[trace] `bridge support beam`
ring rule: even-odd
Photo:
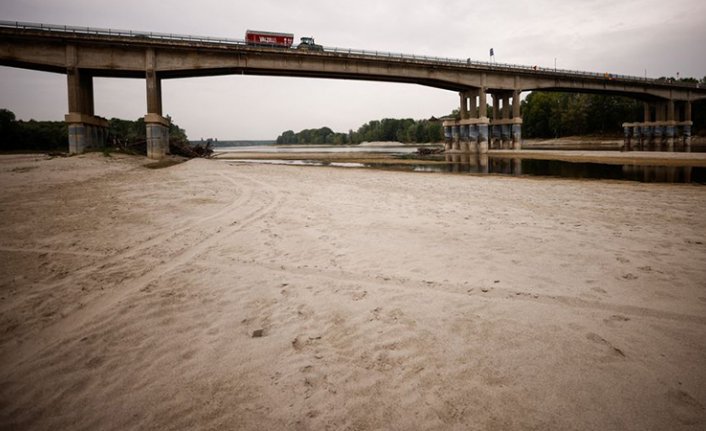
[[[162,159],[168,154],[169,138],[169,120],[157,114],[148,114],[144,117],[146,126],[146,137],[147,157],[151,159]]]
[[[65,115],[65,120],[68,126],[69,154],[80,154],[88,149],[104,147],[107,143],[108,120],[94,115],[93,83],[92,76],[87,72],[76,67],[72,67],[67,70],[68,102],[69,113]],[[75,56],[75,50],[72,46],[67,51],[67,57]]]
[[[153,159],[163,159],[169,152],[169,120],[162,116],[162,103],[161,80],[155,71],[156,63],[155,51],[149,48],[146,52],[146,80],[147,114],[144,118],[146,126],[146,135],[147,157]]]
[[[691,102],[686,100],[684,107],[684,119],[683,117],[684,122],[689,124],[683,125],[683,143],[685,151],[688,152],[691,150],[691,123],[692,125],[691,116],[692,115],[691,108]]]
[[[521,132],[522,124],[522,119],[520,110],[521,106],[521,91],[517,90],[513,92],[512,101],[512,117],[513,121],[512,130],[512,141],[514,150],[521,150],[522,144],[522,136]]]
[[[690,151],[691,129],[691,107],[688,101],[678,102],[672,99],[644,103],[644,112],[643,121],[638,123],[624,123],[624,141],[623,150],[629,151],[634,150],[653,151]]]
[[[445,138],[445,151],[452,153],[478,152],[482,154],[487,153],[489,149],[521,149],[522,132],[521,134],[522,120],[520,113],[520,90],[491,93],[493,100],[493,120],[487,118],[487,94],[485,88],[479,88],[460,92],[460,118],[455,120],[448,120],[443,123]]]

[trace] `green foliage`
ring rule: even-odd
[[[67,148],[68,144],[68,130],[66,124],[62,121],[39,121],[31,120],[27,121],[17,120],[14,113],[6,109],[0,109],[0,151],[13,151],[18,150],[41,151],[61,150]]]
[[[602,95],[541,92],[532,92],[522,103],[523,133],[526,137],[543,138],[554,138],[564,136],[592,134],[613,134],[622,132],[622,122],[641,121],[642,102],[625,97]]]
[[[381,120],[373,120],[363,125],[355,132],[351,132],[351,143],[358,144],[362,142],[381,141],[396,141],[406,143],[413,143],[436,142],[443,140],[443,132],[441,124],[437,121],[405,119],[385,119]]]
[[[306,129],[296,133],[290,130],[286,131],[279,136],[275,142],[279,145],[304,144],[318,145],[316,144],[342,145],[348,143],[348,134],[340,133],[333,132],[329,127],[324,127],[317,129]]]
[[[439,121],[422,120],[416,121],[412,119],[391,119],[387,118],[382,120],[373,120],[359,127],[357,131],[350,130],[347,134],[334,132],[328,127],[317,129],[307,129],[296,133],[291,130],[284,131],[277,139],[276,144],[281,145],[304,144],[326,144],[333,145],[358,144],[362,142],[381,141],[397,141],[405,143],[416,142],[414,143],[438,142],[443,140],[443,129]]]
[[[0,109],[0,151],[15,151],[19,150],[40,151],[66,151],[68,147],[68,127],[64,121],[54,121],[16,120],[15,114],[11,111],[6,109]],[[131,149],[139,152],[143,152],[146,139],[146,126],[142,117],[134,121],[113,118],[108,121],[108,145],[112,147],[118,147],[122,149]],[[168,115],[167,118],[170,122],[169,130],[170,144],[174,143],[188,145],[188,140],[185,131],[172,122]]]

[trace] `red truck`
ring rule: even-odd
[[[294,35],[289,33],[282,33],[247,30],[245,38],[247,44],[251,45],[270,46],[287,48],[291,47],[294,39]]]

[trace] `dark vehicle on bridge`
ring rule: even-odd
[[[266,46],[288,48],[292,46],[294,38],[294,35],[289,33],[283,33],[260,31],[247,30],[245,38],[248,45]]]
[[[316,51],[324,51],[323,46],[316,44],[313,37],[301,37],[299,45],[298,44],[297,49],[301,50]]]

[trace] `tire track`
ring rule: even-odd
[[[446,287],[450,287],[456,291],[438,289],[433,286],[443,285],[441,283],[419,280],[401,279],[385,276],[373,276],[344,271],[331,271],[320,268],[315,269],[286,267],[280,264],[271,264],[235,258],[231,259],[239,265],[264,268],[271,272],[347,282],[353,284],[365,284],[375,286],[386,286],[398,288],[408,291],[412,289],[424,292],[434,291],[434,295],[465,296],[474,296],[486,299],[507,299],[532,302],[554,306],[566,306],[579,309],[585,309],[613,314],[629,315],[637,318],[642,317],[692,323],[706,326],[706,317],[696,315],[679,313],[632,305],[603,303],[598,301],[591,301],[569,296],[531,294],[514,289],[495,287],[487,292],[478,289],[472,293],[467,292],[469,285],[442,283]],[[233,266],[223,263],[219,263],[212,260],[208,264],[209,268],[221,268],[226,271]]]
[[[233,208],[242,206],[242,199],[237,198],[224,208],[216,213],[202,218],[188,226],[179,229],[179,234],[205,222],[214,222],[220,218],[225,220],[211,227],[212,233],[205,236],[196,243],[182,249],[180,253],[162,264],[156,266],[142,276],[119,283],[113,289],[107,290],[101,295],[90,300],[81,309],[42,328],[38,334],[32,334],[36,342],[22,344],[6,364],[9,368],[29,358],[40,356],[65,341],[67,337],[74,338],[81,333],[81,328],[88,328],[102,323],[109,310],[154,281],[192,260],[208,250],[218,243],[257,221],[265,215],[279,208],[284,202],[283,196],[268,184],[241,176],[243,180],[258,184],[258,191],[265,188],[270,194],[265,203],[257,208],[249,210],[235,221],[231,222]],[[124,260],[139,259],[139,252],[149,248],[141,244],[141,248],[112,257],[111,261],[125,265],[130,265]],[[244,188],[247,195],[246,202],[250,203],[267,195],[267,193],[254,194],[252,188]],[[218,173],[222,178],[237,187],[238,183],[230,176],[223,173]],[[89,268],[84,268],[80,271],[83,276],[88,276],[95,265]],[[73,277],[55,286],[78,282]],[[167,241],[167,239],[160,242],[152,241],[156,247]]]

